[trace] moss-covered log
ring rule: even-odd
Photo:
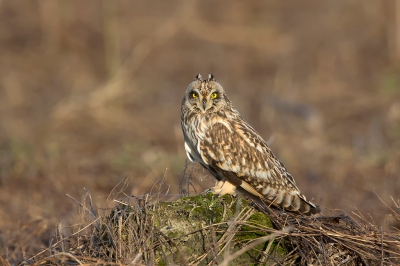
[[[114,227],[106,229],[104,236],[109,238],[117,249],[125,249],[124,254],[127,254],[127,250],[137,250],[131,254],[141,251],[142,260],[158,265],[184,264],[209,265],[218,265],[227,259],[231,259],[229,265],[248,265],[280,261],[287,253],[282,239],[276,238],[269,241],[264,241],[252,248],[247,248],[249,243],[268,235],[273,231],[271,220],[265,213],[257,211],[244,198],[228,196],[216,197],[211,194],[183,198],[172,202],[157,202],[157,204],[149,204],[143,200],[136,205],[126,204],[119,204],[111,213],[109,218]],[[246,252],[238,256],[232,257],[234,253],[241,249]]]

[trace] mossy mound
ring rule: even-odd
[[[109,217],[115,227],[111,229],[114,235],[114,239],[120,239],[125,242],[121,246],[129,244],[143,250],[143,255],[148,259],[144,259],[156,265],[164,265],[177,264],[182,265],[194,263],[198,265],[207,265],[211,263],[219,264],[230,255],[244,248],[253,241],[270,234],[273,230],[271,221],[267,215],[254,209],[247,200],[240,197],[233,197],[228,195],[217,197],[210,194],[187,197],[171,202],[158,202],[154,204],[140,204],[136,205],[120,204],[113,209]],[[272,261],[277,262],[287,254],[282,241],[275,240],[275,242],[264,241],[254,247],[247,250],[241,255],[231,259],[230,265],[241,265],[264,264]],[[138,243],[142,243],[140,248]]]

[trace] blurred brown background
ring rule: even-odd
[[[264,137],[295,178],[299,187],[306,196],[329,208],[350,212],[356,209],[386,227],[392,225],[390,212],[374,193],[378,194],[389,206],[394,207],[391,196],[397,201],[400,197],[400,75],[400,1],[394,1],[205,1],[57,1],[53,0],[31,1],[4,1],[0,2],[0,255],[13,261],[28,256],[47,246],[59,220],[66,226],[72,224],[78,213],[78,206],[65,193],[81,200],[87,188],[100,206],[115,185],[126,177],[129,182],[128,194],[140,195],[149,192],[156,181],[166,177],[162,190],[169,187],[171,193],[179,193],[179,177],[185,166],[185,155],[180,125],[180,105],[185,89],[199,72],[205,77],[212,72],[244,118]]]

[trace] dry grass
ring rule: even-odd
[[[267,241],[257,260],[260,265],[330,265],[394,265],[400,263],[400,234],[398,230],[385,231],[369,221],[360,214],[353,213],[354,218],[346,214],[322,217],[308,217],[254,206],[269,215],[274,225],[274,229],[258,226],[249,220],[250,215],[255,212],[255,208],[238,212],[233,220],[227,221],[225,231],[216,240],[215,231],[221,231],[221,222],[198,228],[181,236],[172,238],[168,236],[159,229],[166,225],[158,224],[154,214],[160,203],[160,194],[128,198],[129,202],[113,199],[115,206],[111,209],[98,212],[93,206],[91,196],[88,192],[83,203],[76,201],[81,208],[83,221],[75,225],[73,234],[63,235],[61,225],[53,237],[55,243],[37,254],[20,263],[24,265],[161,265],[165,262],[182,265],[230,265],[244,253]],[[179,243],[180,238],[185,238],[199,231],[207,230],[211,233],[210,248],[205,250],[204,254],[188,254],[182,251],[186,248]],[[233,239],[243,226],[249,227],[252,234],[265,233],[270,234],[247,242],[237,252],[230,252],[230,247],[235,245]],[[282,246],[289,253],[279,258],[272,258],[271,243]],[[394,217],[400,222],[399,206],[394,202],[398,210],[392,210]],[[117,194],[122,194],[126,183],[121,185]],[[169,251],[176,255],[172,258],[166,255]],[[5,265],[10,264],[0,257],[1,262]],[[176,209],[183,208],[178,203]],[[192,245],[189,240],[186,245]]]
[[[356,219],[348,215],[342,214],[343,215],[314,218],[295,216],[273,216],[272,219],[277,228],[283,228],[291,226],[293,229],[288,237],[296,253],[300,258],[298,263],[302,265],[394,265],[400,263],[400,231],[385,231],[380,227],[370,222],[359,214],[354,214]],[[399,221],[400,215],[395,212],[396,219]]]
[[[182,211],[187,207],[182,203],[169,203],[180,213],[177,218],[163,220],[167,223],[161,225],[157,215],[165,216],[164,209],[161,214],[156,214],[162,199],[169,194],[164,193],[148,194],[142,197],[126,197],[125,191],[128,187],[127,179],[116,186],[108,198],[115,204],[111,209],[96,209],[93,204],[91,194],[87,191],[82,203],[73,199],[81,208],[81,221],[73,226],[71,233],[66,234],[60,223],[49,247],[33,256],[22,261],[20,265],[140,265],[162,265],[167,262],[182,265],[230,265],[243,254],[263,243],[268,243],[259,253],[256,264],[263,265],[324,265],[393,265],[400,262],[400,229],[384,230],[358,213],[353,213],[354,217],[344,214],[328,216],[319,215],[314,217],[304,216],[263,207],[254,203],[250,209],[241,209],[242,204],[240,200],[227,203],[236,209],[234,217],[227,220],[202,226],[177,237],[169,237],[161,228],[170,227],[169,223],[177,223],[189,219]],[[210,237],[204,252],[199,254],[195,252],[194,246],[188,250],[193,250],[191,254],[185,254],[185,248],[180,240],[185,239],[184,243],[189,246],[194,245],[189,237],[199,232],[209,232]],[[256,212],[263,212],[269,216],[274,226],[274,230],[248,220]],[[236,244],[235,236],[247,232],[252,235],[269,234],[244,242],[236,252],[231,251]],[[287,251],[287,255],[276,257],[271,248],[273,243]],[[395,219],[400,222],[399,203],[392,200],[396,209],[390,209]],[[212,203],[213,207],[224,199],[221,198]],[[155,189],[159,189],[165,180],[161,180]],[[5,265],[11,265],[1,257],[1,262]],[[112,199],[122,195],[126,200]],[[199,219],[208,220],[205,215]],[[240,231],[245,225],[248,229]],[[216,234],[217,230],[219,235],[217,240]],[[212,205],[205,206],[201,208],[207,208]]]

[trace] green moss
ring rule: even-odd
[[[169,232],[168,235],[168,237],[173,239],[174,238],[178,237],[179,236],[178,232]]]
[[[272,223],[270,219],[266,214],[259,212],[255,212],[249,219],[248,221],[252,223],[257,224],[257,225],[266,227],[271,228],[273,227]]]
[[[157,265],[160,266],[167,266],[168,264],[165,260],[161,259],[158,261],[157,260]]]
[[[167,265],[164,263],[172,261],[177,264],[184,264],[181,254],[185,256],[185,260],[192,263],[201,257],[198,265],[207,265],[214,259],[212,250],[215,244],[220,245],[217,249],[223,248],[227,243],[222,238],[228,229],[235,230],[234,236],[229,245],[231,253],[241,249],[251,241],[269,234],[267,229],[273,226],[267,215],[252,208],[247,200],[240,197],[233,197],[229,195],[218,197],[212,194],[206,194],[189,197],[185,197],[173,202],[160,202],[150,208],[140,208],[136,209],[121,205],[110,213],[110,217],[113,217],[114,232],[118,232],[118,216],[124,214],[125,219],[131,219],[129,223],[122,222],[132,228],[122,228],[123,240],[129,242],[131,236],[128,234],[134,230],[142,230],[136,223],[142,219],[153,222],[153,226],[162,234],[157,234],[153,240],[156,244],[155,254],[157,265]],[[261,252],[267,247],[268,242],[259,245],[237,258],[231,265],[252,264],[258,262]],[[287,253],[283,245],[274,242],[270,246],[269,252],[276,253],[275,257],[282,256]],[[233,227],[229,227],[235,220],[240,222]],[[220,256],[220,261],[223,260],[223,251]],[[245,213],[250,217],[240,216]]]

